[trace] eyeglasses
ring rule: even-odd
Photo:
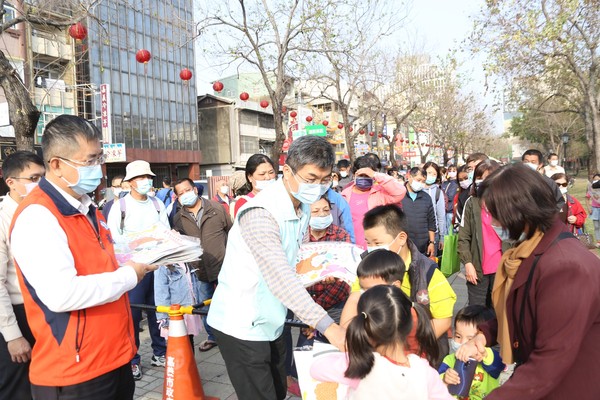
[[[33,175],[29,177],[11,177],[12,179],[23,180],[28,180],[28,181],[36,183],[40,181],[44,176],[45,175]]]
[[[104,153],[96,158],[85,161],[78,161],[65,158],[58,156],[56,157],[59,158],[59,159],[73,163],[77,165],[84,166],[92,166],[101,165],[105,163],[107,157]]]
[[[558,186],[562,187],[566,187],[568,186],[568,182],[560,183],[556,182]]]
[[[301,181],[302,182],[308,184],[315,184],[315,183],[323,185],[327,185],[331,184],[332,179],[331,175],[322,179],[319,181],[316,179],[306,179],[304,178],[300,175],[296,173],[292,172],[293,175],[299,177]]]

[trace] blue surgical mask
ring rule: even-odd
[[[355,183],[356,187],[362,190],[368,190],[372,187],[373,183],[373,179],[369,177],[356,177],[355,179]]]
[[[85,166],[77,166],[71,165],[68,161],[61,159],[64,163],[77,170],[78,174],[78,179],[76,183],[71,183],[63,177],[61,177],[76,194],[83,195],[92,192],[100,185],[103,176],[101,165]]]
[[[437,177],[427,177],[425,182],[427,185],[431,185],[435,183],[437,179]]]
[[[331,186],[331,182],[327,184],[321,184],[321,196],[322,196],[328,191]]]
[[[474,171],[470,171],[469,173],[468,171],[468,179],[472,182],[474,178]]]
[[[461,346],[461,344],[457,342],[453,339],[449,340],[449,345],[450,351],[449,349],[450,354],[456,353],[456,352]]]
[[[268,187],[277,181],[275,180],[277,179],[273,179],[269,180],[259,180],[255,181],[255,188],[260,191],[261,191]]]
[[[295,174],[292,173],[299,185],[297,193],[291,192],[294,197],[299,201],[304,204],[308,205],[312,204],[321,198],[322,186],[326,186],[318,183],[307,183],[301,182],[297,179]]]
[[[136,181],[136,185],[137,187],[132,186],[133,189],[141,195],[146,195],[152,188],[152,180],[148,179],[142,179]]]
[[[196,202],[198,199],[198,197],[194,191],[195,190],[191,190],[179,196],[179,200],[182,205],[185,206],[190,207],[196,204]]]
[[[333,218],[331,214],[330,214],[326,216],[311,217],[309,223],[310,227],[313,229],[318,231],[323,230],[327,228],[332,224],[333,220]]]
[[[510,238],[510,234],[508,230],[502,227],[500,227],[492,225],[493,230],[494,229],[501,241],[515,242],[518,243],[523,241],[527,238],[525,232],[521,233],[521,234],[517,240],[515,241]]]

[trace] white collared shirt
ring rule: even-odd
[[[15,221],[11,237],[11,250],[24,276],[35,290],[40,300],[53,312],[66,312],[100,305],[115,301],[137,284],[137,276],[134,269],[129,266],[120,267],[115,271],[83,276],[78,276],[66,235],[55,216],[45,207],[38,204],[32,204],[25,208]],[[87,195],[82,196],[80,201],[71,196],[52,182],[48,181],[66,201],[86,216],[92,202]]]

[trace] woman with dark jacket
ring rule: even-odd
[[[472,340],[462,345],[456,353],[456,358],[466,361],[471,357],[482,360],[486,346],[499,342],[502,359],[508,364],[516,361],[517,367],[513,375],[506,383],[489,394],[486,400],[507,399],[569,399],[588,400],[597,399],[600,392],[600,292],[600,260],[567,231],[567,227],[557,217],[556,201],[551,190],[540,174],[523,165],[513,165],[497,170],[482,183],[482,200],[491,215],[494,228],[504,240],[512,242],[514,247],[504,253],[497,272],[492,296],[497,319],[489,323],[479,325],[480,333]]]
[[[479,189],[483,181],[500,166],[496,161],[486,160],[478,164],[474,172],[474,182],[471,188],[471,195],[465,203],[461,225],[458,236],[458,251],[461,263],[465,265],[465,274],[467,282],[468,296],[468,305],[480,305],[492,308],[491,297],[497,267],[502,255],[502,242],[492,227],[490,215],[486,208],[482,206],[480,198],[481,194]]]

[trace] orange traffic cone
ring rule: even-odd
[[[164,377],[163,400],[209,400],[218,398],[205,396],[200,377],[188,336],[182,313],[191,313],[192,307],[182,307],[179,305],[172,305],[169,307],[157,307],[157,311],[162,312],[168,312],[169,316],[169,338],[167,343],[166,364]]]

